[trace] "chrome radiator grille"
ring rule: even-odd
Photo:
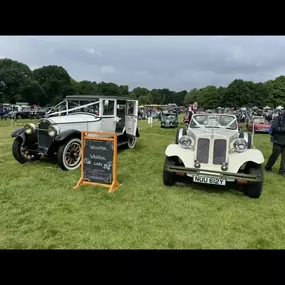
[[[209,152],[210,140],[208,139],[200,138],[198,139],[197,154],[197,160],[201,163],[208,163],[209,157]]]
[[[223,139],[217,139],[214,141],[213,156],[213,164],[220,164],[225,162],[226,161],[226,157],[227,141]]]
[[[53,141],[53,138],[48,135],[47,131],[48,127],[51,124],[48,122],[40,122],[38,126],[38,147],[41,147],[46,148],[50,146]]]

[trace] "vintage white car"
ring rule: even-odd
[[[263,190],[263,171],[262,164],[264,161],[263,153],[254,147],[251,133],[239,131],[236,115],[214,114],[197,114],[192,116],[190,123],[187,129],[178,129],[176,137],[176,143],[168,145],[165,152],[166,158],[163,173],[163,181],[165,186],[173,186],[179,180],[179,176],[185,178],[191,182],[211,184],[224,186],[230,183],[240,184],[245,194],[252,198],[259,198]]]
[[[127,97],[87,95],[71,95],[66,97],[64,101],[58,104],[47,113],[45,118],[40,119],[36,127],[33,123],[27,124],[13,132],[11,136],[15,138],[12,148],[13,156],[18,162],[22,163],[39,159],[43,156],[51,157],[56,156],[59,166],[64,170],[74,170],[81,166],[81,131],[106,132],[116,133],[118,137],[118,146],[126,143],[130,149],[136,145],[137,137],[139,137],[138,125],[138,101]]]

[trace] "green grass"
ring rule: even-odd
[[[62,171],[55,163],[45,160],[21,165],[12,157],[11,148],[13,140],[10,136],[11,132],[26,121],[18,121],[16,127],[9,121],[0,121],[0,169],[1,173],[0,192],[0,248],[77,248],[81,249],[102,248],[222,248],[285,248],[285,196],[284,177],[280,177],[277,173],[280,161],[276,163],[273,173],[265,173],[265,186],[263,194],[260,199],[251,199],[236,191],[227,188],[205,187],[201,185],[180,185],[170,188],[164,187],[162,180],[162,171],[165,157],[164,152],[168,144],[174,141],[176,130],[161,129],[156,119],[152,128],[144,121],[140,121],[140,136],[136,148],[118,151],[118,181],[123,185],[114,193],[108,194],[107,189],[93,186],[81,186],[78,191],[73,190],[80,176],[80,170],[69,172]],[[263,151],[266,161],[270,155],[272,146],[269,140],[269,135],[255,135],[255,145]]]

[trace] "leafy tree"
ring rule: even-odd
[[[185,90],[177,92],[174,95],[173,101],[179,106],[182,106],[184,103],[184,99],[187,93],[187,91]]]
[[[21,72],[22,72],[29,77],[33,76],[32,75],[32,72],[29,67],[25,64],[22,63],[8,58],[3,58],[5,59],[0,59],[0,70],[6,69],[10,69],[13,68],[17,69]]]
[[[285,76],[279,76],[274,80],[270,80],[265,83],[266,88],[268,93],[267,96],[266,103],[271,107],[276,107],[279,105],[283,106],[285,101]]]
[[[190,104],[194,104],[192,103],[200,101],[199,100],[199,95],[200,91],[195,88],[193,89],[185,95],[184,101],[184,105],[186,105],[186,106]]]
[[[98,84],[99,91],[101,95],[116,96],[120,96],[120,90],[117,84],[111,82],[107,83],[106,82],[102,82]]]
[[[4,95],[3,98],[4,100],[12,103],[13,102],[20,100],[25,100],[24,91],[28,86],[30,84],[30,80],[31,80],[27,75],[20,70],[16,68],[12,67],[13,68],[6,68],[0,69],[0,80],[2,88],[1,89]]]
[[[154,104],[154,101],[150,93],[146,94],[148,95],[141,95],[138,100],[140,104],[146,105],[149,104]]]
[[[119,89],[120,96],[129,96],[129,87],[126,85],[121,85],[120,84]]]
[[[46,95],[47,100],[53,104],[57,103],[61,100],[67,95],[68,95],[70,90],[72,86],[70,77],[66,70],[62,66],[50,65],[48,66],[44,66],[33,71],[33,79],[37,81],[40,85]]]
[[[78,82],[70,77],[68,73],[63,67],[54,65],[44,66],[33,71],[25,64],[8,58],[0,59],[0,97],[1,101],[14,103],[17,101],[25,101],[31,104],[36,103],[42,105],[53,105],[57,103],[69,94],[89,95],[129,96],[138,100],[140,104],[164,104],[175,103],[178,105],[186,105],[191,104],[197,101],[200,106],[205,108],[228,107],[255,106],[262,107],[266,105],[273,107],[280,105],[284,105],[285,99],[285,76],[282,75],[265,83],[248,81],[237,79],[233,81],[226,87],[207,86],[203,88],[199,89],[194,88],[188,92],[186,90],[175,92],[166,88],[149,90],[143,87],[134,88],[130,93],[128,85],[120,85],[110,82],[102,82],[98,83],[85,80]]]
[[[133,89],[134,90],[130,92],[130,97],[131,97],[135,99],[139,99],[141,95],[142,96],[145,96],[151,92],[146,88],[137,87]]]
[[[227,90],[225,98],[225,105],[227,106],[240,107],[246,106],[250,100],[250,91],[249,84],[241,79],[237,79],[228,85]]]
[[[149,94],[150,93],[153,99],[154,104],[164,104],[165,102],[164,103],[164,98],[160,91],[160,89],[152,89],[149,93],[148,89],[145,88],[146,91],[147,89],[147,94]]]
[[[95,82],[93,82],[85,80],[83,81],[78,82],[76,87],[79,95],[95,95],[100,94],[100,90],[98,84]]]

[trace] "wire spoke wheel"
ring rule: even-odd
[[[81,156],[81,146],[79,142],[75,141],[67,145],[65,150],[63,159],[64,159],[67,166],[71,168],[75,167],[80,162]]]
[[[136,136],[129,136],[128,139],[128,147],[130,148],[134,148],[136,144],[137,139]]]

